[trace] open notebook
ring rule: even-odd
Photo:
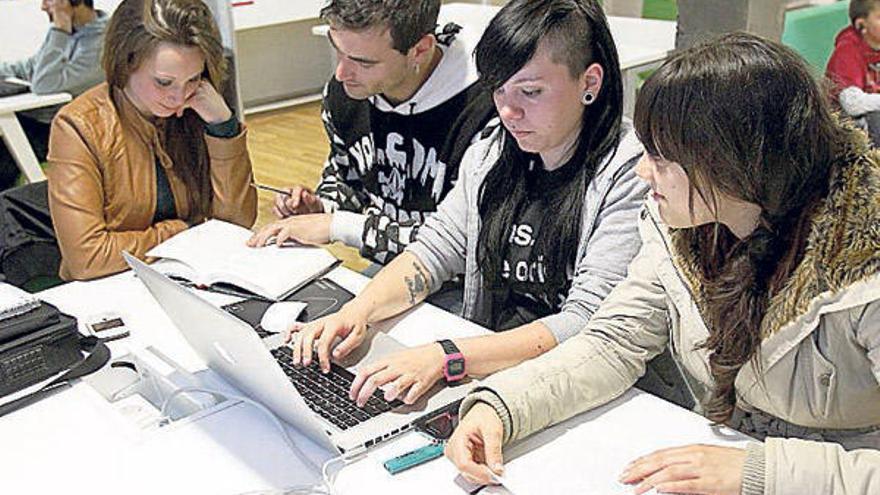
[[[229,284],[270,300],[279,300],[333,268],[339,261],[323,248],[302,246],[290,247],[269,246],[260,248],[251,248],[245,244],[252,234],[251,230],[226,222],[213,219],[176,235],[147,252],[148,257],[163,258],[155,267],[167,275],[186,279],[196,284],[206,286]]]

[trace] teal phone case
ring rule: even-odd
[[[393,475],[401,472],[439,457],[443,455],[444,445],[441,443],[433,443],[433,444],[425,446],[385,461],[383,464],[386,470]]]

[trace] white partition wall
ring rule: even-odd
[[[232,12],[235,28],[235,42],[240,78],[241,98],[246,112],[282,107],[319,96],[322,87],[332,72],[332,66],[327,55],[326,41],[310,35],[312,27],[320,23],[319,17],[321,8],[326,4],[326,0],[253,0],[232,2]]]
[[[40,0],[0,0],[0,60],[7,61],[20,59],[33,55],[40,47],[50,26],[47,16],[40,9]],[[233,20],[229,2],[225,0],[205,0],[215,17],[223,39],[223,43],[229,54],[235,54],[235,41]],[[111,14],[122,0],[94,0],[95,7]],[[234,83],[236,97],[232,98],[238,107],[237,115],[241,115],[241,101],[237,73],[228,75]],[[297,3],[301,0],[290,0],[291,3]],[[234,68],[239,64],[233,63]]]
[[[21,59],[33,55],[39,48],[43,41],[50,26],[47,15],[40,10],[41,2],[37,0],[0,0],[0,60],[5,61]],[[95,8],[111,13],[121,0],[95,0]]]
[[[230,85],[224,93],[224,97],[230,105],[234,107],[235,115],[243,116],[243,111],[239,72],[239,66],[235,42],[235,26],[229,0],[204,0],[211,10],[221,35],[225,53],[229,62],[229,73],[227,77],[227,84]]]
[[[5,61],[18,60],[33,55],[41,44],[49,27],[48,17],[40,9],[40,2],[35,0],[7,0],[0,2],[0,60]]]

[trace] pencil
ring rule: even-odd
[[[258,189],[277,193],[290,196],[290,192],[279,188],[258,183],[251,181],[251,185]]]

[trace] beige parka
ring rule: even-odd
[[[815,216],[804,257],[782,290],[772,298],[762,325],[763,338],[759,356],[761,371],[750,363],[741,370],[735,382],[739,407],[765,420],[735,425],[764,441],[751,444],[743,476],[743,494],[880,494],[880,296],[880,152],[870,151],[863,134],[855,132],[832,174],[829,193]],[[614,399],[628,389],[644,373],[645,363],[668,346],[698,401],[705,399],[712,386],[707,351],[697,348],[709,335],[699,311],[700,283],[691,253],[674,251],[671,231],[663,223],[650,199],[640,215],[641,250],[630,265],[627,278],[613,290],[583,331],[548,353],[486,379],[462,404],[462,414],[480,400],[493,406],[504,421],[504,442],[511,442]]]

